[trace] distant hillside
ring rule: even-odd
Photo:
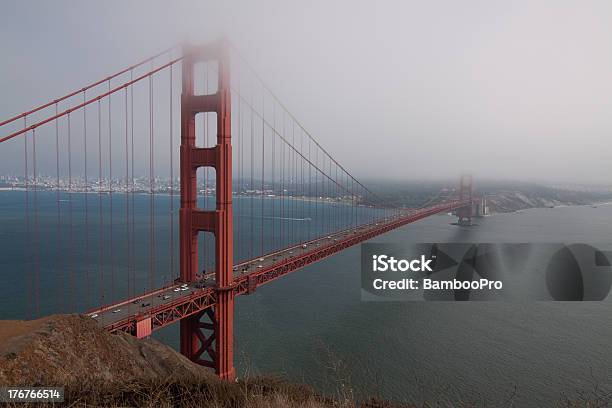
[[[521,186],[515,186],[511,189],[507,188],[489,188],[481,191],[487,196],[487,203],[491,213],[500,212],[508,212],[531,208],[538,208],[553,207],[563,205],[589,205],[604,202],[612,201],[612,193],[608,191],[585,191],[573,190],[526,184]]]
[[[562,194],[546,195],[535,193],[536,194],[520,191],[506,191],[487,196],[487,203],[490,213],[509,212],[531,208],[536,208],[553,207],[561,205],[581,205],[590,204],[597,201],[589,197],[580,196],[572,194]]]
[[[489,207],[491,213],[500,212],[508,212],[530,208],[541,207],[550,207],[562,205],[585,205],[603,202],[612,201],[612,189],[608,186],[556,185],[547,185],[535,183],[502,181],[480,180],[476,178],[474,182],[474,193],[477,198],[486,194]],[[418,207],[436,199],[443,188],[451,188],[457,182],[451,181],[405,182],[378,182],[372,181],[368,185],[387,201],[397,206]]]

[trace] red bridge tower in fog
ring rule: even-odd
[[[180,323],[181,352],[193,361],[213,367],[221,378],[230,379],[234,377],[233,356],[233,327],[234,307],[233,252],[232,171],[231,115],[230,69],[229,49],[221,43],[212,46],[189,48],[183,60],[181,110],[181,141],[180,152],[181,186],[180,231],[180,274],[182,282],[195,282],[198,269],[198,234],[202,231],[214,233],[215,240],[215,257],[216,305],[182,319]],[[210,211],[197,209],[196,169],[205,166],[213,167],[218,175],[216,185],[216,209]],[[194,64],[201,60],[218,60],[218,85],[216,94],[194,95]],[[195,121],[196,113],[215,112],[217,120],[217,145],[209,148],[198,148],[195,144]]]

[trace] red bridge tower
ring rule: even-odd
[[[233,259],[232,188],[231,104],[229,47],[223,40],[204,47],[185,47],[182,69],[180,179],[180,277],[183,282],[195,282],[198,269],[198,235],[200,231],[213,232],[215,240],[216,303],[214,307],[183,319],[180,323],[180,352],[196,363],[214,368],[219,378],[231,380],[235,375],[233,363],[233,328],[234,294],[232,267]],[[207,166],[216,169],[216,208],[212,211],[197,209],[196,169]],[[194,95],[194,66],[197,62],[218,61],[218,91],[214,94]],[[195,142],[195,121],[196,113],[216,112],[217,116],[217,144],[213,147],[196,147]]]

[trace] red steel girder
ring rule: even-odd
[[[205,288],[188,296],[179,298],[169,303],[157,306],[148,310],[144,313],[135,314],[105,327],[111,332],[122,331],[135,334],[136,322],[151,316],[152,330],[156,330],[166,326],[182,319],[198,313],[215,305],[217,300],[216,291],[212,288]]]

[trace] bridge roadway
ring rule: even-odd
[[[446,212],[468,205],[470,201],[451,201],[449,202],[415,210],[406,210],[401,215],[379,219],[374,222],[334,233],[257,258],[236,264],[234,268],[234,282],[231,288],[236,295],[252,293],[259,286],[357,244],[402,226],[441,212]],[[151,329],[155,330],[213,306],[216,301],[216,288],[212,272],[197,282],[185,283],[177,283],[128,300],[87,312],[87,315],[95,319],[110,332],[121,330],[137,335],[137,322],[151,319]]]

